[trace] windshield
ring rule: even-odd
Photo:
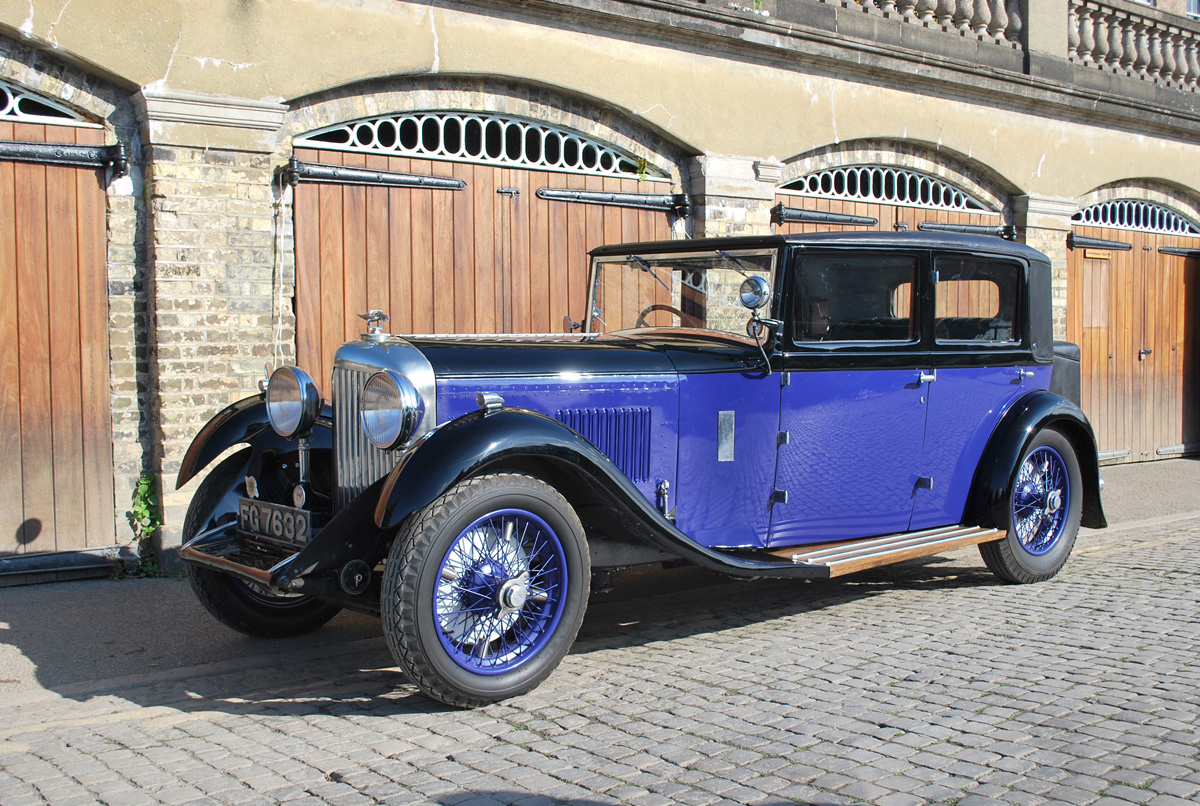
[[[673,328],[708,330],[745,338],[750,311],[740,303],[739,292],[742,283],[748,276],[759,276],[771,282],[777,255],[775,250],[712,251],[667,254],[633,253],[627,256],[599,258],[595,261],[590,296],[592,304],[586,332],[609,333],[646,328]]]

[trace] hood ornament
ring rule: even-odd
[[[379,343],[387,340],[391,335],[384,331],[381,324],[390,321],[390,316],[379,309],[373,309],[366,313],[358,314],[359,317],[367,322],[367,333],[362,335],[366,341],[374,343]]]

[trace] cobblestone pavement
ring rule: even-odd
[[[923,804],[1191,804],[1200,800],[1200,583],[1200,515],[1083,534],[1064,573],[1040,586],[999,585],[971,550],[831,582],[735,582],[690,569],[661,573],[646,586],[595,597],[576,647],[548,682],[527,696],[477,711],[449,711],[426,699],[403,680],[367,619],[341,617],[300,645],[227,638],[237,657],[204,656],[207,625],[176,624],[165,644],[135,675],[80,674],[65,682],[39,665],[36,685],[0,690],[0,804],[229,804],[577,804]],[[0,590],[0,639],[19,649],[35,646],[22,617],[25,589]],[[79,653],[91,652],[88,635],[129,614],[80,614]],[[168,581],[153,589],[182,603],[191,596],[185,583]],[[121,586],[136,592],[141,582],[67,584]],[[201,619],[199,606],[178,605]]]

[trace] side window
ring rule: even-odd
[[[1018,265],[1006,262],[954,257],[940,257],[934,264],[939,278],[936,287],[935,336],[938,342],[996,342],[1009,343],[1020,340],[1020,332],[1016,309],[1021,271]]]
[[[875,254],[857,252],[819,255],[801,255],[796,266],[796,292],[794,305],[795,339],[796,344],[840,342],[909,342],[916,338],[913,291],[916,281],[917,263],[914,257],[891,254]]]

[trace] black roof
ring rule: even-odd
[[[642,251],[649,252],[761,248],[776,248],[784,245],[829,247],[836,246],[981,252],[1022,258],[1032,263],[1049,263],[1049,259],[1041,252],[1028,246],[994,236],[945,232],[908,231],[902,232],[870,231],[866,232],[833,232],[798,235],[774,235],[727,237],[661,241],[605,245],[593,249],[590,254],[594,256],[624,256]]]

